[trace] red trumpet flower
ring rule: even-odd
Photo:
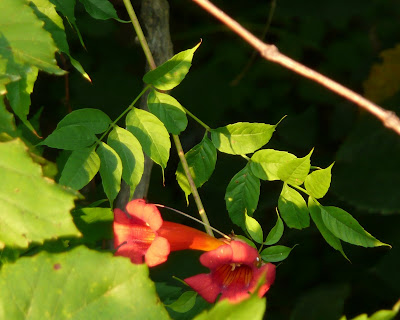
[[[214,250],[201,255],[200,260],[201,264],[209,268],[211,272],[208,274],[200,274],[185,279],[185,282],[202,296],[208,302],[213,303],[221,292],[222,294],[220,299],[226,299],[234,303],[239,302],[249,297],[249,292],[254,292],[261,277],[265,277],[265,283],[259,288],[258,295],[261,297],[268,291],[275,279],[275,265],[268,263],[258,267],[261,263],[257,250],[245,243],[240,241],[232,241],[231,243],[221,246]]]
[[[137,199],[128,203],[126,207],[127,213],[119,209],[114,209],[114,221],[113,225],[114,233],[114,245],[116,249],[115,255],[129,257],[133,263],[138,264],[143,263],[143,258],[149,267],[153,267],[166,261],[170,252],[178,250],[191,249],[207,251],[213,250],[226,243],[196,229],[179,224],[165,221],[162,220],[160,212],[155,205],[146,203],[143,199]]]

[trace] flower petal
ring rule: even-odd
[[[276,267],[275,265],[271,263],[267,263],[258,269],[255,270],[254,275],[252,281],[250,285],[250,291],[253,292],[260,278],[260,277],[264,276],[265,278],[265,282],[260,288],[258,292],[259,297],[260,297],[264,296],[267,291],[269,290],[270,286],[274,283],[276,274]]]
[[[129,244],[123,244],[123,245],[119,247],[115,253],[115,256],[120,256],[129,257],[132,263],[137,264],[142,264],[143,262],[144,252],[139,250],[137,246]]]
[[[233,257],[232,249],[229,243],[228,245],[223,245],[212,251],[207,252],[201,255],[200,258],[200,263],[211,270],[213,270],[218,267],[224,264],[230,264],[232,261],[232,255]]]
[[[153,241],[145,254],[145,258],[146,264],[150,267],[152,267],[162,263],[166,261],[170,252],[170,246],[168,240],[162,237],[156,237]]]
[[[200,274],[184,279],[185,282],[209,303],[213,303],[216,299],[218,295],[221,291],[221,287],[219,286],[214,282],[209,274]]]
[[[233,241],[229,244],[232,248],[232,263],[245,264],[251,266],[255,264],[253,263],[258,261],[257,259],[259,256],[258,251],[254,248],[250,246],[246,243],[241,241]]]
[[[144,199],[136,199],[131,201],[126,205],[126,209],[128,214],[141,220],[147,224],[151,229],[155,231],[159,229],[163,222],[161,215],[159,211],[155,205],[151,204],[147,204]]]

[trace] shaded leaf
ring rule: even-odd
[[[62,188],[51,180],[43,177],[41,167],[32,161],[22,141],[17,139],[4,143],[0,143],[0,176],[2,180],[0,187],[0,238],[0,247],[7,246],[25,248],[32,242],[41,243],[46,240],[61,237],[76,237],[81,235],[73,223],[69,212],[74,206],[74,200],[78,195],[69,192]]]
[[[69,126],[64,126],[53,131],[45,140],[40,143],[40,145],[46,145],[50,147],[55,148],[69,150],[76,150],[88,147],[92,145],[97,139],[95,135],[92,130],[80,125],[67,125]]]
[[[306,178],[304,183],[305,187],[309,194],[311,196],[317,199],[324,197],[329,189],[331,181],[331,171],[333,164],[326,168],[327,169],[316,170],[309,174]]]
[[[211,130],[211,139],[216,148],[222,152],[230,154],[245,154],[252,153],[266,144],[271,138],[276,126],[262,123],[254,123],[240,122]]]
[[[254,175],[261,179],[271,181],[280,179],[277,174],[279,167],[283,164],[291,160],[296,159],[296,156],[287,152],[270,149],[258,150],[260,151],[255,152],[251,158],[250,166],[252,171]]]
[[[260,253],[260,255],[263,261],[268,262],[279,262],[285,260],[289,255],[291,251],[291,250],[295,247],[291,248],[284,246],[279,245],[275,246],[272,246],[265,249]]]
[[[84,5],[85,9],[93,18],[102,20],[113,19],[119,20],[116,12],[112,4],[107,0],[80,0],[80,2]]]
[[[185,313],[192,309],[195,304],[197,295],[197,292],[193,291],[186,291],[175,301],[172,303],[166,306],[170,308],[176,312],[183,313]]]
[[[283,234],[284,230],[284,225],[281,218],[280,218],[278,210],[277,211],[277,221],[274,227],[272,228],[263,244],[266,245],[272,245],[278,242],[281,238]]]
[[[284,184],[282,191],[278,200],[278,207],[282,217],[288,227],[292,228],[301,229],[308,227],[310,223],[310,219],[306,203],[303,197],[297,191],[290,187],[286,184]]]
[[[251,217],[246,214],[245,215],[245,223],[246,229],[249,233],[252,239],[258,243],[263,243],[263,231],[260,224],[259,224],[257,220],[252,217]]]
[[[4,98],[0,96],[0,132],[5,133],[12,135],[16,128],[15,127],[15,123],[13,115],[9,112],[7,110],[4,103],[3,99]]]
[[[82,126],[88,129],[95,134],[99,134],[105,132],[108,128],[112,121],[104,112],[98,109],[85,108],[81,109],[75,110],[68,114],[58,123],[57,128],[58,129],[65,127],[77,125]]]
[[[310,158],[313,151],[313,149],[306,157],[291,160],[281,165],[278,170],[277,174],[281,180],[289,184],[296,185],[301,185],[305,180],[310,170]]]

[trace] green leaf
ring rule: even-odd
[[[321,234],[328,244],[336,250],[337,250],[348,260],[349,260],[345,254],[343,249],[342,246],[340,239],[338,238],[327,228],[322,219],[320,206],[316,203],[312,197],[309,197],[308,202],[308,206],[311,217]]]
[[[287,152],[270,149],[258,150],[260,151],[255,152],[251,158],[250,166],[252,171],[254,175],[263,180],[271,181],[280,179],[277,173],[281,165],[291,160],[296,159],[296,156]]]
[[[245,229],[245,214],[252,216],[258,205],[260,190],[260,181],[251,172],[249,166],[246,166],[233,177],[227,187],[225,196],[226,206],[230,217],[233,223]]]
[[[361,246],[365,247],[388,246],[390,245],[381,242],[374,237],[362,228],[358,221],[352,217],[349,213],[340,208],[328,206],[326,207],[320,206],[321,213],[323,222],[326,226],[335,236],[344,241],[352,244]]]
[[[166,306],[179,313],[185,313],[192,309],[195,304],[197,295],[197,292],[191,291],[186,291],[175,301],[171,304],[167,305]]]
[[[84,5],[85,9],[93,18],[102,20],[113,19],[119,20],[118,16],[112,4],[107,0],[80,0],[80,2]]]
[[[249,233],[252,239],[258,243],[263,243],[263,231],[260,224],[259,224],[257,220],[249,216],[245,213],[245,223],[246,229]]]
[[[230,154],[245,154],[252,153],[266,144],[271,138],[274,131],[275,131],[276,125],[272,125],[261,123],[254,123],[240,122],[211,130],[211,140],[217,149],[222,152]]]
[[[12,135],[15,131],[16,129],[13,115],[9,112],[7,110],[3,100],[3,97],[0,96],[0,132],[5,133]]]
[[[279,167],[277,174],[281,180],[289,184],[296,185],[301,185],[306,178],[310,170],[310,158],[313,151],[313,149],[306,157],[291,160],[285,163]]]
[[[71,187],[72,189],[79,190],[88,184],[94,177],[99,170],[100,166],[100,160],[96,152],[94,147],[92,147],[73,151],[69,157],[63,169],[59,182],[60,184]]]
[[[122,173],[122,163],[120,158],[114,149],[113,149],[102,141],[96,151],[100,159],[100,173],[104,190],[112,206],[113,202],[117,196],[120,189]]]
[[[33,257],[21,258],[14,264],[4,265],[0,276],[0,318],[18,320],[27,319],[27,314],[31,320],[48,318],[61,320],[72,319],[156,319],[160,320],[169,319],[168,313],[159,301],[153,282],[148,279],[148,269],[146,265],[134,265],[128,259],[121,257],[113,257],[111,253],[102,253],[90,250],[82,246],[64,253],[54,254],[43,252]]]
[[[112,121],[104,112],[98,109],[85,108],[73,111],[67,115],[58,123],[57,128],[58,129],[65,127],[77,125],[82,126],[88,129],[95,134],[99,134],[105,132],[108,128]]]
[[[88,208],[82,208],[72,211],[72,216],[73,214],[75,224],[82,233],[84,237],[80,241],[84,243],[95,243],[96,241],[113,238],[113,230],[112,226],[114,218],[113,211],[109,208],[93,207],[95,208],[90,207]]]
[[[144,157],[141,145],[134,135],[128,131],[117,126],[115,126],[113,130],[108,136],[107,141],[108,145],[112,147],[116,151],[120,158],[122,163],[123,168],[122,173],[122,179],[129,185],[130,189],[130,197],[132,197],[135,190],[140,181],[143,174],[144,168]]]
[[[211,176],[215,168],[217,157],[217,153],[215,148],[211,141],[205,135],[203,140],[198,144],[188,151],[185,155],[191,175],[197,188],[200,188]],[[186,197],[191,194],[191,190],[187,179],[181,163],[179,163],[176,173],[176,177],[179,184],[182,189],[185,193]]]
[[[61,75],[66,72],[58,67],[55,58],[55,53],[57,49],[50,34],[42,28],[43,22],[38,19],[31,8],[27,4],[25,0],[2,0],[2,8],[0,11],[0,34],[4,36],[4,40],[0,42],[0,57],[11,57],[17,63],[22,65],[25,64],[36,67],[46,72]],[[15,65],[11,64],[13,73],[19,74],[19,71],[15,70]]]
[[[168,132],[162,122],[154,115],[144,110],[133,108],[128,114],[126,118],[127,129],[138,139],[145,153],[155,162],[165,169],[169,158],[169,153],[171,145]]]
[[[0,187],[0,247],[9,246],[14,247],[27,248],[31,242],[42,243],[46,240],[61,237],[76,237],[81,235],[73,223],[69,212],[74,206],[74,200],[77,195],[67,191],[47,178],[43,177],[40,165],[34,163],[26,150],[26,147],[21,140],[17,139],[4,143],[0,143],[0,176],[2,180]]]
[[[80,125],[68,125],[60,128],[56,128],[46,139],[38,145],[46,145],[50,147],[55,148],[69,150],[76,150],[88,147],[92,145],[97,139],[95,135],[92,130]]]
[[[314,171],[307,176],[304,183],[305,187],[309,194],[311,196],[317,199],[324,197],[328,190],[330,186],[331,180],[331,170],[334,164],[332,164],[325,169],[317,170]]]
[[[166,128],[170,133],[178,135],[180,133],[185,130],[188,122],[185,111],[181,105],[176,99],[169,95],[152,90],[149,94],[147,102],[149,110],[162,121]]]
[[[398,311],[390,310],[381,310],[376,312],[368,319],[371,320],[390,320],[395,319],[395,317],[398,313]]]
[[[278,207],[282,217],[288,227],[292,228],[301,229],[308,227],[310,223],[310,219],[306,203],[303,197],[297,191],[290,187],[286,184],[284,184],[282,191],[278,200]]]
[[[143,81],[148,84],[152,85],[158,89],[163,91],[170,90],[179,85],[183,79],[184,79],[190,68],[194,53],[201,44],[201,42],[191,49],[186,50],[179,53],[175,55],[170,59],[155,69],[150,71],[143,76]]]
[[[285,260],[289,255],[291,251],[291,250],[295,247],[291,248],[284,246],[279,245],[275,246],[272,246],[265,249],[260,253],[260,255],[263,261],[268,262],[279,262]]]
[[[266,302],[265,298],[259,298],[257,294],[253,294],[250,298],[245,300],[240,303],[233,304],[226,300],[223,300],[217,303],[212,309],[204,311],[199,315],[194,318],[194,320],[219,320],[223,319],[236,320],[250,319],[255,320],[262,320],[263,318],[266,307]]]
[[[283,234],[284,230],[284,225],[281,218],[280,218],[278,210],[277,211],[277,221],[274,227],[272,228],[263,244],[266,245],[272,245],[278,242],[281,238]]]

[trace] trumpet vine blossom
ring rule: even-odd
[[[170,252],[178,250],[190,249],[207,251],[215,249],[225,244],[223,241],[210,236],[202,231],[176,223],[165,221],[164,222],[159,211],[155,205],[146,203],[144,199],[136,199],[127,204],[125,212],[117,208],[114,211],[114,221],[113,225],[114,233],[114,245],[116,249],[115,255],[129,257],[133,263],[138,264],[145,262],[150,267],[158,265],[166,261]]]
[[[207,252],[201,255],[200,260],[201,264],[210,269],[210,273],[196,275],[185,279],[185,282],[196,291],[207,301],[212,303],[216,300],[217,296],[221,293],[220,299],[227,299],[233,303],[239,302],[249,297],[249,294],[255,291],[260,280],[264,276],[264,282],[258,290],[258,295],[261,297],[268,291],[275,279],[275,265],[270,263],[264,264],[261,261],[257,250],[245,243],[240,241],[233,241],[228,244],[223,245],[212,251]]]

